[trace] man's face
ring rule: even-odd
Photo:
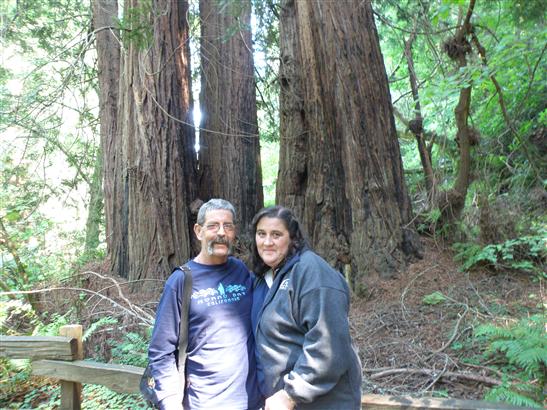
[[[232,251],[233,243],[235,236],[235,227],[232,214],[229,210],[211,210],[205,214],[205,222],[201,225],[195,224],[194,231],[201,244],[201,254],[214,260],[214,262],[221,262],[225,261]]]

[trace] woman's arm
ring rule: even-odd
[[[350,367],[350,361],[354,359],[349,330],[348,312],[349,306],[349,296],[343,287],[322,286],[311,290],[301,296],[298,302],[299,309],[298,322],[306,331],[302,348],[302,352],[292,370],[284,378],[285,385],[284,390],[297,402],[311,402],[316,398],[329,392],[339,381],[343,374],[347,372]]]

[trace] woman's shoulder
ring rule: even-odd
[[[328,270],[333,268],[320,256],[312,250],[306,249],[300,253],[299,258],[299,262],[304,265],[309,265],[319,267]]]
[[[307,250],[300,255],[300,259],[296,265],[293,273],[296,278],[314,287],[333,287],[344,291],[346,288],[345,280],[340,272],[337,271],[326,262],[323,258],[313,251]]]

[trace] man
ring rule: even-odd
[[[199,209],[194,231],[201,244],[200,253],[186,264],[191,270],[193,282],[189,313],[188,348],[186,367],[186,392],[181,391],[175,357],[178,341],[184,275],[181,270],[175,270],[166,283],[156,314],[156,321],[149,349],[149,359],[161,410],[182,409],[184,397],[184,409],[257,409],[261,407],[262,401],[256,380],[256,364],[254,356],[254,343],[251,326],[252,282],[249,272],[243,263],[230,255],[235,237],[235,209],[230,202],[220,199],[211,199]]]

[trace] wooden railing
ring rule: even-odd
[[[83,360],[82,325],[69,325],[60,328],[60,336],[51,337],[35,336],[0,336],[0,357],[15,359],[32,359],[32,375],[42,376],[59,379],[61,387],[61,410],[67,410],[81,409],[82,392],[82,384],[98,384],[120,393],[139,393],[139,384],[144,368],[127,365],[109,364]],[[361,408],[375,410],[419,409],[455,410],[500,409],[516,409],[514,407],[503,404],[471,400],[428,398],[414,399],[416,398],[376,395],[363,395]]]

